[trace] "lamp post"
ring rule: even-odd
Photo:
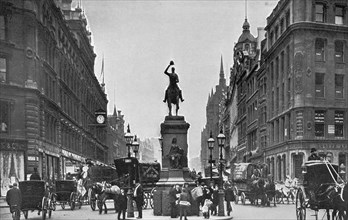
[[[126,145],[128,148],[128,158],[124,161],[127,163],[129,179],[128,184],[127,198],[128,196],[127,203],[127,217],[134,217],[134,211],[132,195],[133,194],[132,189],[131,183],[132,179],[131,180],[132,164],[130,148],[132,145],[133,140],[133,136],[130,132],[130,128],[128,123],[126,134],[124,136],[126,144]]]
[[[133,151],[135,155],[135,158],[137,158],[137,154],[139,150],[139,143],[137,141],[137,136],[135,135],[134,141],[132,143]]]
[[[214,142],[215,142],[212,136],[212,131],[210,131],[210,136],[208,140],[207,140],[209,151],[210,149],[210,158],[208,162],[210,163],[210,181],[212,181],[212,165],[214,162],[214,160],[212,158],[212,151],[214,147]]]
[[[219,175],[219,180],[220,178],[219,185],[219,203],[218,212],[218,216],[224,216],[224,198],[223,179],[222,173],[223,165],[223,160],[222,149],[225,145],[225,142],[226,138],[223,132],[222,127],[219,134],[217,137],[218,145],[220,148],[220,161],[219,166],[220,164]]]

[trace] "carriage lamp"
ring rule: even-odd
[[[219,177],[220,181],[219,182],[219,201],[218,212],[218,216],[224,216],[224,197],[223,182],[223,178],[222,174],[223,168],[223,159],[222,148],[226,147],[225,146],[225,142],[226,138],[224,134],[223,135],[223,131],[222,127],[221,127],[219,135],[217,137],[218,144],[220,148],[220,152]]]
[[[306,174],[307,172],[307,166],[306,168],[305,164],[302,164],[301,168],[302,174]]]
[[[128,157],[131,157],[130,148],[132,144],[133,138],[133,136],[130,132],[130,128],[129,123],[127,127],[127,132],[124,136],[126,144],[128,148]]]
[[[339,170],[340,177],[344,180],[345,180],[345,176],[346,172],[345,171],[346,167],[342,162],[340,166],[339,167],[340,172]]]
[[[137,154],[139,150],[139,144],[137,140],[137,135],[135,135],[134,141],[132,143],[133,151],[135,155],[135,158],[137,158]]]
[[[209,151],[210,149],[210,157],[209,161],[210,165],[210,179],[212,182],[212,165],[214,162],[214,160],[212,158],[212,151],[214,147],[214,143],[215,141],[212,136],[212,131],[210,131],[210,136],[208,140],[207,140]]]

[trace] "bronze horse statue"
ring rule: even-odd
[[[181,102],[185,101],[184,100],[182,97],[182,92],[178,86],[177,84],[179,81],[178,75],[175,72],[175,68],[173,67],[171,68],[172,72],[170,74],[168,71],[169,67],[174,65],[174,61],[170,61],[170,63],[165,70],[164,73],[169,76],[169,85],[166,91],[165,92],[165,97],[163,101],[167,103],[169,110],[169,116],[172,116],[172,104],[176,105],[176,116],[178,115],[178,111],[180,107],[179,104],[181,99]]]

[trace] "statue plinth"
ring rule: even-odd
[[[188,152],[187,133],[190,126],[185,120],[183,116],[166,116],[164,121],[161,125],[161,134],[163,139],[162,160],[162,167],[160,176],[160,180],[156,183],[157,188],[154,197],[158,201],[154,203],[154,215],[163,215],[167,216],[170,215],[169,191],[174,185],[178,184],[181,186],[186,182],[191,190],[196,185],[190,176],[190,172],[188,166],[187,154]],[[192,204],[189,210],[190,215],[198,213],[195,210],[196,204]]]

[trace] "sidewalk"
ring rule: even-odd
[[[8,208],[8,203],[7,205],[6,198],[4,197],[0,197],[0,208]]]

